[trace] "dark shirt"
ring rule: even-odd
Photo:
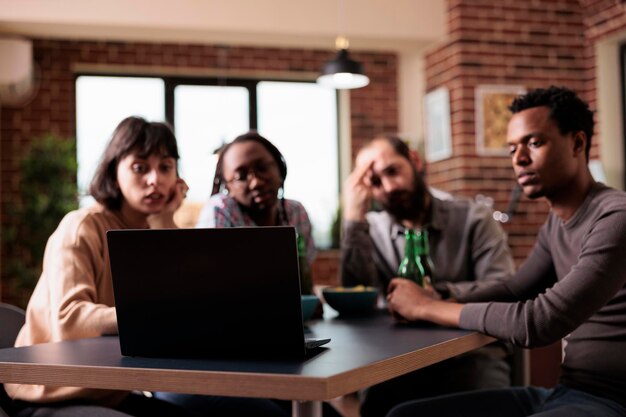
[[[461,313],[460,327],[479,331],[524,347],[544,346],[564,338],[564,357],[562,365],[561,381],[564,385],[615,400],[626,406],[626,361],[622,356],[626,349],[626,193],[612,189],[598,183],[593,188],[574,216],[565,223],[552,212],[538,234],[538,240],[529,257],[512,279],[482,289],[472,294],[475,301],[497,300],[509,302],[474,303],[465,305]]]
[[[493,219],[491,208],[462,199],[442,200],[432,197],[431,202],[430,219],[424,227],[428,230],[430,252],[434,265],[434,284],[437,289],[445,288],[454,297],[460,300],[489,281],[506,279],[513,275],[514,267],[506,235],[498,223]],[[388,212],[367,212],[367,222],[345,222],[342,240],[342,281],[344,285],[377,285],[385,289],[390,279],[395,277],[404,252],[404,227],[393,219]]]

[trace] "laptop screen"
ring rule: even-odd
[[[136,230],[110,230],[107,235],[116,304],[122,354],[133,356],[189,357],[235,356],[240,357],[300,357],[304,355],[304,337],[301,312],[296,233],[294,227],[252,227],[248,228]]]

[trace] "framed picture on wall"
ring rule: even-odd
[[[452,156],[452,149],[451,130],[450,115],[449,92],[447,87],[441,87],[426,94],[424,101],[425,121],[425,151],[426,161],[431,162],[446,159]]]
[[[526,92],[525,87],[512,85],[478,85],[475,90],[475,104],[476,148],[477,154],[488,156],[508,155],[508,148],[506,142],[507,126],[512,114],[508,108],[515,97]]]

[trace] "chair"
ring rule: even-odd
[[[25,311],[12,305],[4,303],[0,303],[0,323],[4,323],[0,332],[0,349],[5,348],[12,347],[19,332],[25,321]],[[2,385],[0,383],[0,417],[8,417],[4,410],[8,410],[10,407],[10,401]]]
[[[12,347],[19,331],[25,322],[25,314],[24,310],[9,304],[4,303],[0,303],[0,320],[3,324],[0,334],[0,348]]]
[[[4,303],[0,303],[0,321],[3,325],[0,331],[0,349],[5,348],[12,347],[19,332],[25,322],[25,311],[15,306]],[[54,408],[46,411],[46,417],[131,417],[131,416],[106,407],[83,405]],[[9,417],[6,410],[10,413],[11,405],[11,400],[6,393],[1,382],[0,385],[0,417]]]

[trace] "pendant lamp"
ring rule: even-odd
[[[342,36],[336,37],[336,44],[337,54],[336,58],[325,63],[322,68],[321,74],[317,79],[317,83],[323,86],[339,89],[354,89],[364,87],[368,85],[370,80],[364,73],[363,65],[359,62],[352,60],[349,56],[348,48],[349,44],[348,40]]]

